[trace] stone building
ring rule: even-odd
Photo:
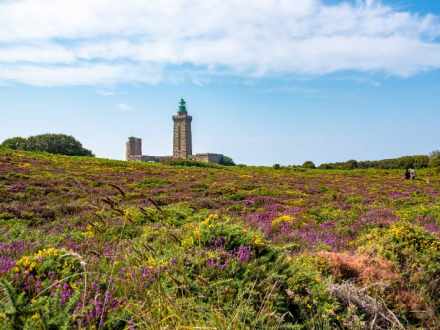
[[[158,162],[166,161],[176,159],[184,159],[210,163],[215,163],[219,164],[222,163],[224,157],[222,154],[210,153],[205,153],[193,155],[192,152],[192,132],[191,128],[192,118],[188,113],[185,100],[181,99],[177,113],[172,117],[174,125],[173,132],[173,156],[158,156],[142,155],[142,139],[131,136],[126,144],[126,160],[133,161]]]
[[[182,99],[181,99],[179,107],[177,114],[173,116],[174,125],[173,136],[173,158],[187,159],[191,158],[192,154],[192,133],[191,129],[192,117],[188,115],[186,107],[186,102]]]
[[[142,140],[139,138],[134,137],[130,137],[127,143],[126,144],[126,159],[129,160],[141,160],[142,156]]]

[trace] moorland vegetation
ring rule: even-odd
[[[226,166],[193,166],[189,164],[159,164],[113,161],[87,157],[73,157],[0,149],[0,329],[7,329],[209,329],[435,329],[440,327],[440,176],[431,168],[419,170],[417,180],[403,180],[401,170],[366,169],[336,170]]]

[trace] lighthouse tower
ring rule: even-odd
[[[191,127],[192,117],[188,115],[186,107],[186,101],[182,98],[180,102],[179,107],[177,114],[173,116],[174,125],[173,136],[173,157],[180,159],[189,159],[192,155],[192,136]]]

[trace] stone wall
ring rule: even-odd
[[[144,161],[145,162],[162,162],[171,160],[174,158],[171,156],[153,156],[143,155],[140,160]]]
[[[197,154],[191,157],[192,160],[209,163],[215,163],[219,164],[222,162],[223,156],[222,154],[206,153],[202,154]]]

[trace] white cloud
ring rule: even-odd
[[[118,109],[123,112],[129,112],[134,110],[135,109],[131,106],[127,104],[123,103],[119,103],[117,106]]]
[[[39,86],[87,85],[110,85],[120,83],[135,83],[156,84],[162,80],[162,73],[154,68],[149,69],[145,67],[130,65],[88,64],[90,65],[66,66],[42,66],[34,65],[4,66],[0,67],[0,81],[11,82],[15,82]]]
[[[111,96],[115,96],[117,93],[115,91],[107,89],[100,89],[96,91],[96,94],[102,96],[107,97]]]
[[[318,75],[347,70],[366,72],[379,72],[401,76],[409,76],[425,70],[439,69],[440,63],[440,27],[439,17],[398,11],[375,0],[356,1],[354,5],[343,0],[337,5],[326,5],[320,0],[165,0],[158,1],[128,0],[122,2],[118,0],[13,0],[0,3],[0,81],[12,81],[36,85],[93,85],[127,83],[157,83],[164,79],[181,80],[179,69],[192,67],[199,77],[190,78],[193,82],[209,80],[208,76],[223,73],[238,75],[248,78],[278,74],[287,75],[303,74]]]
[[[72,50],[53,43],[37,43],[35,44],[27,44],[25,45],[19,44],[0,47],[0,63],[11,63],[30,62],[54,64],[59,63],[70,63],[75,62],[76,58]]]

